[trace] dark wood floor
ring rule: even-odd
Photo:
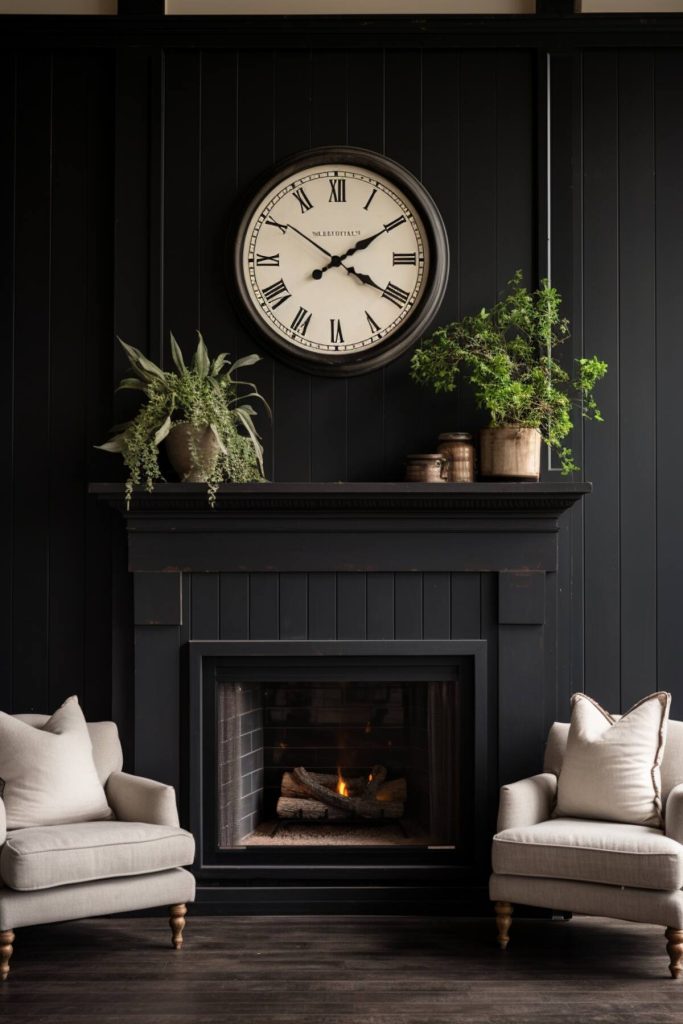
[[[10,976],[0,992],[0,1019],[15,1024],[38,1021],[53,1024],[133,1022],[137,1024],[210,1024],[228,1020],[233,1024],[435,1024],[574,1021],[595,1024],[679,1024],[683,1019],[683,983],[669,979],[662,928],[576,918],[570,922],[517,921],[508,951],[502,955],[493,942],[494,922],[479,920],[378,917],[259,917],[243,918],[188,917],[185,948],[180,954],[166,948],[166,923],[160,918],[95,920],[19,931]]]

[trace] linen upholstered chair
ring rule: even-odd
[[[0,802],[0,981],[7,978],[16,928],[169,905],[173,948],[181,949],[187,903],[195,898],[195,879],[184,867],[194,860],[194,838],[179,826],[174,788],[122,772],[122,752],[116,725],[111,722],[88,723],[95,767],[114,817],[102,820],[6,830],[5,805]],[[15,718],[40,729],[48,720],[47,715],[19,715]]]
[[[555,723],[550,730],[542,773],[501,788],[497,832],[493,840],[493,869],[489,889],[497,915],[498,943],[503,950],[508,944],[514,903],[518,904],[665,926],[671,976],[677,979],[683,972],[683,752],[683,722],[669,721],[661,768],[664,829],[576,818],[552,818],[560,771],[567,744],[569,724]]]

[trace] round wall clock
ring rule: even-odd
[[[234,250],[234,271],[240,300],[250,321],[285,360],[313,372],[340,376],[362,373],[391,361],[421,336],[440,304],[447,284],[449,253],[446,231],[438,209],[426,189],[404,167],[374,152],[350,147],[312,149],[275,167],[258,189],[239,224]]]

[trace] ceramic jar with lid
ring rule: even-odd
[[[460,483],[474,482],[475,476],[475,450],[472,435],[465,432],[440,433],[438,440],[438,452],[447,459],[446,478],[449,482]]]

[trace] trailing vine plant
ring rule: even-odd
[[[493,306],[436,329],[416,350],[411,361],[411,376],[416,382],[430,386],[438,393],[454,391],[463,375],[473,386],[478,407],[489,411],[491,427],[511,426],[536,428],[550,448],[556,451],[564,475],[578,469],[571,451],[563,442],[572,429],[572,409],[577,406],[585,419],[603,420],[593,395],[594,388],[607,372],[607,364],[594,356],[575,360],[576,369],[573,376],[553,356],[554,350],[569,338],[569,321],[560,315],[561,295],[544,278],[536,291],[529,292],[523,284],[523,272],[517,271],[508,285],[508,293]]]
[[[117,388],[143,392],[145,399],[132,420],[113,428],[118,433],[98,448],[121,454],[129,473],[125,486],[126,505],[129,509],[134,487],[143,483],[147,491],[151,492],[156,481],[162,479],[159,463],[159,446],[177,424],[186,423],[196,428],[210,431],[216,442],[218,453],[214,463],[204,457],[190,436],[189,449],[193,468],[202,470],[206,476],[209,504],[214,507],[218,485],[223,481],[243,482],[264,481],[263,450],[254,422],[257,412],[249,400],[259,401],[270,415],[269,407],[252,382],[237,379],[233,374],[261,360],[257,354],[247,355],[231,363],[227,353],[221,353],[211,360],[201,335],[198,331],[198,344],[190,364],[186,366],[180,347],[171,333],[170,344],[175,371],[164,371],[136,348],[118,339],[127,356],[133,375],[124,378]]]

